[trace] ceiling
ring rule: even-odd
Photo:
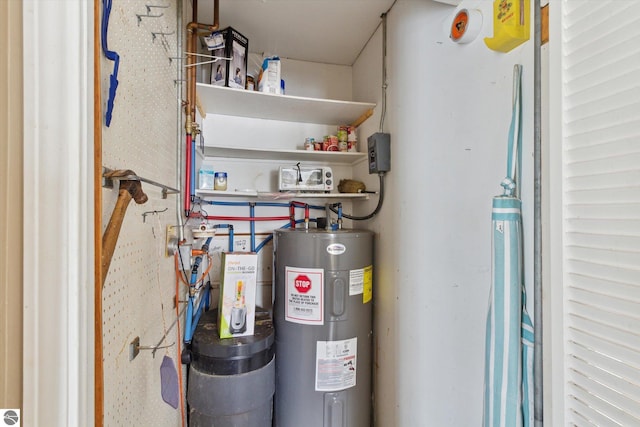
[[[381,22],[381,15],[391,7],[395,0],[220,0],[220,28],[232,27],[249,39],[249,52],[272,55],[298,60],[351,66]],[[206,24],[213,24],[213,0],[198,0],[198,22]]]

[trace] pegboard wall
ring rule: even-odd
[[[149,200],[141,205],[130,202],[104,287],[103,296],[104,416],[105,426],[181,426],[181,411],[164,402],[161,393],[161,365],[164,356],[170,356],[177,370],[179,362],[176,343],[179,339],[174,305],[175,281],[173,258],[165,256],[166,227],[176,223],[176,195],[169,195],[163,200],[160,188],[144,183],[143,188]],[[176,31],[184,31],[185,25],[177,26],[177,0],[113,0],[107,35],[109,49],[117,52],[120,57],[117,92],[110,126],[103,125],[103,166],[112,169],[130,169],[140,176],[173,188],[177,187],[178,102],[183,97],[178,93],[177,68],[182,63],[178,59]],[[106,111],[110,78],[114,64],[103,56],[101,64],[103,111]],[[107,225],[119,190],[103,189],[102,224]],[[143,350],[130,361],[130,344],[137,336],[141,346],[172,346],[157,351]],[[190,16],[190,10],[184,10],[185,16]]]

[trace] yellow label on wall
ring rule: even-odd
[[[364,304],[372,300],[373,288],[372,284],[373,284],[372,274],[373,272],[373,266],[368,266],[364,268],[363,301]]]

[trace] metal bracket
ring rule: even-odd
[[[113,183],[113,179],[110,178],[106,176],[104,176],[113,170],[106,167],[102,167],[102,187],[112,189],[114,185]]]
[[[162,189],[162,198],[166,199],[168,194],[180,194],[180,191],[176,189],[156,182],[136,175],[128,175],[115,178],[121,180],[135,180],[147,183],[154,186],[158,187]],[[113,179],[105,177],[104,175],[113,171],[103,166],[103,188],[113,188]]]
[[[129,361],[132,361],[139,354],[140,346],[140,339],[141,338],[137,337],[129,344]]]
[[[129,360],[131,361],[135,359],[141,350],[152,350],[152,356],[155,357],[155,354],[158,349],[162,349],[171,347],[176,344],[174,343],[163,346],[140,346],[140,338],[136,337],[129,345]]]

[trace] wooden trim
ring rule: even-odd
[[[102,314],[102,253],[102,110],[101,89],[100,85],[101,79],[101,0],[94,0],[94,56],[93,60],[94,92],[94,179],[94,299],[94,426],[102,427],[104,422],[104,380]]]
[[[23,31],[22,16],[22,2],[0,1],[0,92],[0,140],[5,141],[0,146],[0,198],[3,202],[0,212],[0,298],[2,304],[0,311],[0,408],[23,408],[23,256],[23,166],[24,139],[23,130],[23,62],[22,35]]]
[[[541,45],[545,44],[549,42],[549,3],[541,8]]]

